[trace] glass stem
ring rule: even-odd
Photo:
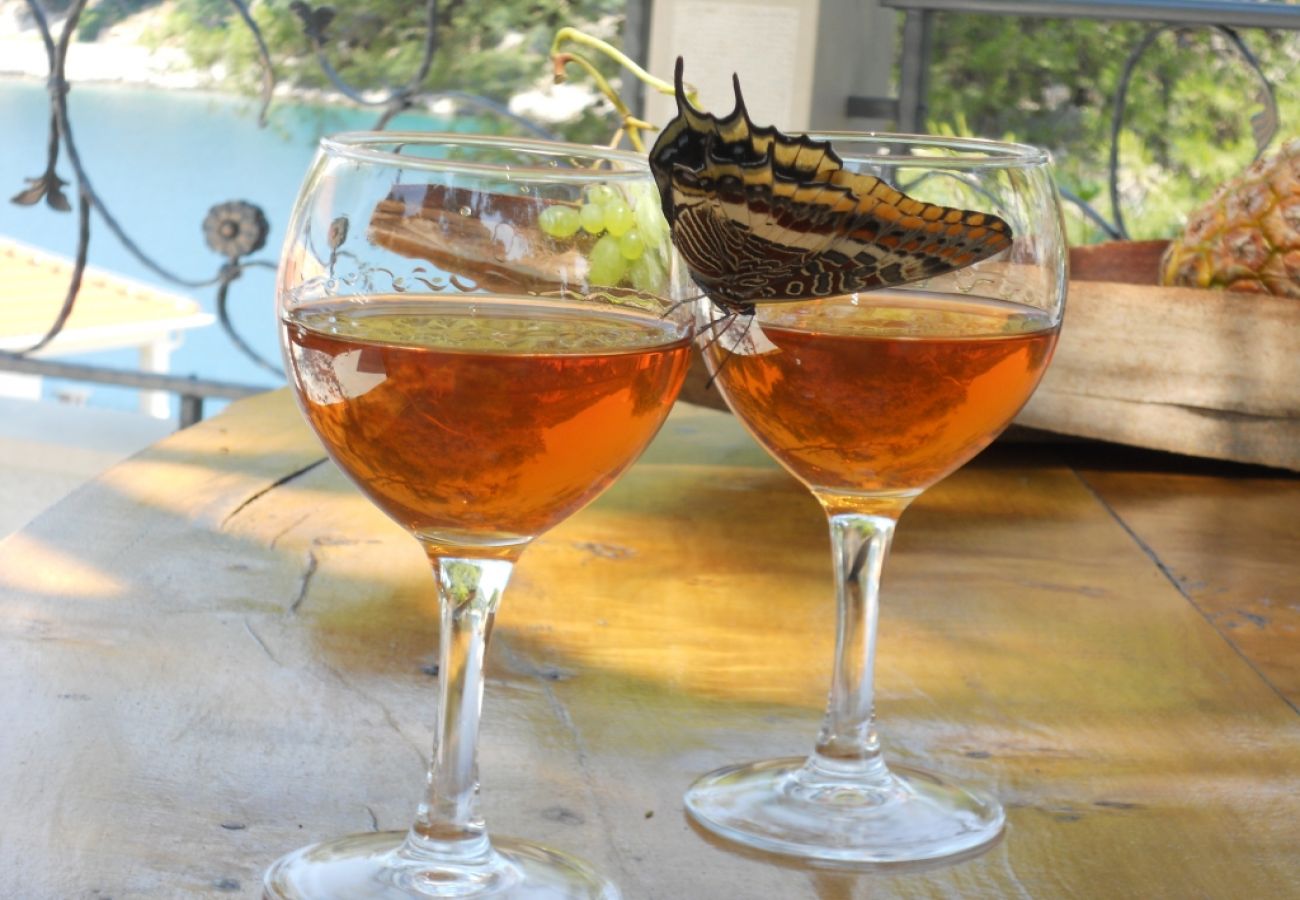
[[[477,748],[483,692],[483,663],[492,622],[513,568],[512,560],[441,557],[430,555],[441,607],[441,624],[438,678],[440,699],[425,799],[420,804],[404,848],[405,854],[422,860],[466,866],[484,865],[491,856],[491,848],[478,804]]]
[[[879,605],[880,576],[904,500],[894,508],[887,504],[877,514],[833,513],[829,516],[836,583],[838,618],[834,668],[826,715],[814,751],[806,768],[806,774],[817,780],[884,783],[890,777],[882,759],[875,723],[874,702],[874,664]]]

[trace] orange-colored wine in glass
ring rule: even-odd
[[[434,898],[513,900],[617,900],[617,887],[576,857],[526,840],[490,835],[478,808],[477,746],[486,638],[516,560],[532,540],[592,500],[630,466],[662,424],[686,373],[693,320],[647,162],[642,156],[599,148],[474,135],[359,133],[325,139],[299,194],[282,257],[277,291],[281,344],[300,407],[330,456],[367,497],[419,541],[431,562],[441,611],[438,710],[427,788],[408,830],[331,838],[290,853],[273,864],[264,878],[265,895],[276,900]],[[636,260],[577,222],[603,218],[606,208],[639,226]]]
[[[820,500],[830,521],[839,614],[834,670],[824,725],[810,756],[731,765],[703,776],[686,793],[687,810],[705,827],[743,845],[799,857],[859,866],[959,857],[989,845],[1001,833],[1005,814],[995,799],[923,769],[885,764],[875,726],[873,676],[880,576],[897,519],[914,497],[976,455],[1003,430],[1030,396],[1048,364],[1062,319],[1065,295],[1065,248],[1048,155],[1032,147],[975,140],[844,134],[828,136],[846,171],[877,179],[927,203],[991,214],[1009,225],[1010,245],[965,267],[900,287],[806,300],[700,303],[705,358],[728,405],[760,443]],[[893,248],[906,258],[905,239]],[[812,240],[800,231],[791,242]]]

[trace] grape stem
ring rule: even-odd
[[[622,123],[609,146],[616,147],[624,134],[637,152],[646,153],[646,147],[641,135],[643,131],[656,131],[657,126],[635,117],[621,97],[595,65],[580,52],[560,49],[566,42],[583,46],[604,54],[651,88],[669,96],[676,96],[673,84],[652,75],[619,50],[608,43],[573,27],[564,27],[557,32],[550,49],[555,83],[563,83],[567,80],[566,67],[573,62],[586,72],[602,95],[608,99],[620,116]],[[686,89],[686,97],[693,105],[698,103],[695,89]]]

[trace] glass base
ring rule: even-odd
[[[495,900],[620,900],[617,888],[577,859],[529,842],[505,838],[492,840],[493,853],[485,866],[465,866],[431,863],[402,852],[408,832],[391,831],[355,835],[304,847],[281,858],[265,873],[263,897],[272,900],[426,900],[430,898],[491,898]]]
[[[883,864],[924,861],[971,854],[999,837],[1006,817],[996,800],[948,783],[932,773],[910,767],[883,768],[867,783],[847,777],[825,777],[811,769],[804,758],[786,758],[727,767],[703,776],[690,787],[684,797],[688,811],[705,828],[727,839],[752,848],[809,859],[849,864]]]

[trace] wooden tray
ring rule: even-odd
[[[1033,428],[1193,455],[1300,470],[1300,303],[1288,298],[1154,285],[1156,266],[1164,242],[1136,242],[1085,248],[1072,252],[1072,278],[1060,343],[1045,379],[1016,422]]]

